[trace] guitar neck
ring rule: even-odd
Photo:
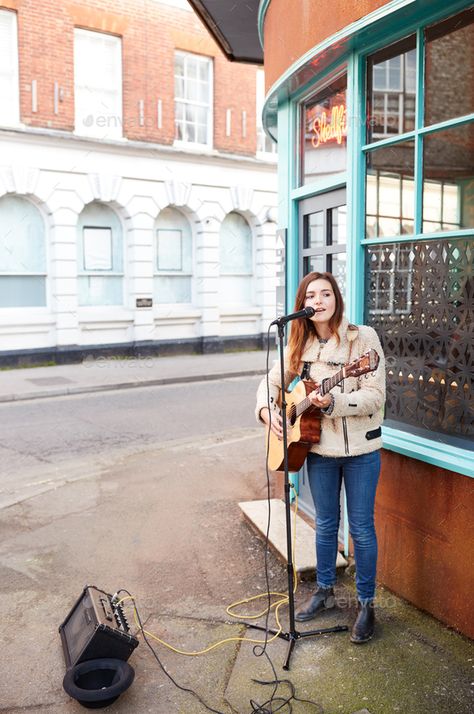
[[[325,378],[316,390],[319,394],[323,396],[326,394],[335,386],[345,378],[345,367],[344,367],[331,377]],[[298,417],[312,405],[308,397],[305,397],[296,407],[296,417]]]

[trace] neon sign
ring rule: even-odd
[[[333,106],[329,115],[326,111],[315,117],[311,124],[311,130],[314,134],[311,140],[313,148],[317,148],[321,145],[331,142],[335,142],[341,146],[343,138],[347,136],[347,114],[345,104],[340,104]]]

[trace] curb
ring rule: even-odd
[[[0,395],[0,403],[9,403],[55,397],[67,396],[108,391],[115,391],[150,386],[161,386],[180,383],[189,383],[203,381],[216,381],[216,380],[247,376],[258,376],[266,374],[265,370],[253,370],[241,371],[226,373],[219,373],[178,377],[174,377],[100,385],[94,386],[82,386],[59,389],[52,389],[39,392],[26,392],[22,394],[12,394]]]

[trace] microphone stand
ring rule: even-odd
[[[284,378],[284,335],[286,320],[275,320],[278,329],[281,384],[281,411],[283,423],[284,476],[285,510],[287,550],[288,603],[289,609],[289,632],[279,631],[252,624],[249,627],[274,634],[288,642],[287,654],[283,666],[283,670],[289,670],[291,654],[297,640],[308,637],[346,631],[349,627],[339,625],[333,627],[301,632],[297,631],[295,625],[294,578],[294,568],[292,552],[291,516],[290,490],[288,460],[287,408],[285,399]]]

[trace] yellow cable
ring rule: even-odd
[[[244,637],[230,637],[216,642],[204,649],[192,652],[182,650],[171,645],[143,628],[144,634],[158,642],[165,647],[176,653],[187,656],[198,656],[206,653],[220,646],[229,642],[245,642],[264,645],[271,642],[277,638],[282,631],[282,626],[279,619],[279,611],[280,607],[288,603],[289,599],[287,594],[275,592],[261,594],[246,598],[231,604],[226,609],[227,614],[232,617],[242,619],[258,619],[275,607],[275,618],[278,626],[278,630],[272,637],[265,640],[260,640]],[[230,611],[239,605],[263,598],[267,598],[270,596],[275,596],[281,598],[268,606],[260,613],[256,615],[235,614]],[[298,583],[298,579],[295,564],[296,518],[298,507],[298,497],[294,485],[290,483],[290,487],[294,489],[295,496],[293,552],[292,550],[293,561],[294,583],[293,592],[296,593]],[[127,596],[120,599],[116,604],[118,605],[127,600],[133,600],[133,611],[135,623],[139,629],[142,629],[138,617],[135,604],[135,598],[132,596]]]
[[[226,610],[227,614],[233,617],[240,617],[246,619],[257,619],[265,614],[272,608],[288,602],[288,597],[287,593],[271,592],[269,593],[264,593],[235,602],[228,606]],[[283,600],[273,603],[263,611],[257,615],[248,615],[246,614],[236,615],[229,611],[239,605],[264,597],[268,597],[268,595],[275,596],[283,598]],[[293,569],[294,579],[293,593],[296,594],[298,583],[298,577],[295,565],[296,539],[296,519],[298,508],[298,496],[295,488],[293,484],[289,486],[294,490],[295,496],[295,504],[293,529],[292,550]]]

